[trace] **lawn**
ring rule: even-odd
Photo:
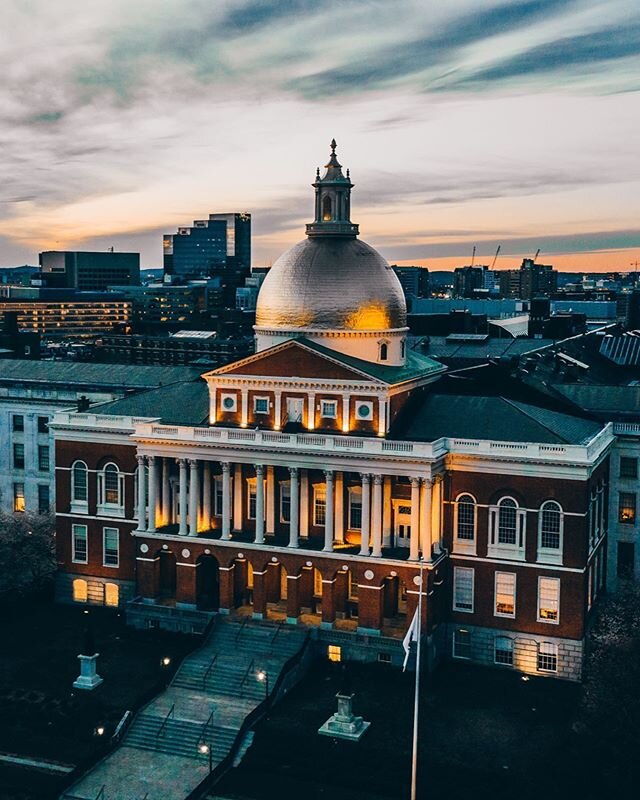
[[[158,693],[170,678],[184,655],[199,644],[199,639],[156,631],[141,632],[126,628],[122,613],[95,607],[87,616],[80,607],[57,606],[43,601],[1,609],[3,642],[0,660],[0,752],[50,760],[82,768],[96,760],[105,752],[117,724],[126,710],[135,709]],[[45,780],[42,773],[0,765],[0,798],[32,798],[42,800],[49,796],[41,784],[50,784],[52,791],[61,784],[58,777]],[[89,617],[98,652],[98,671],[105,683],[91,693],[73,689],[72,683],[78,674],[78,656]],[[24,794],[18,793],[22,774],[24,778]],[[167,667],[161,664],[163,657],[171,659]],[[96,733],[97,728],[104,728],[103,736]],[[17,787],[9,795],[7,786]]]

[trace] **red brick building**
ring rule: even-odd
[[[431,659],[452,657],[578,680],[591,604],[604,583],[608,455],[612,440],[611,428],[555,409],[474,388],[472,382],[445,376],[442,365],[408,348],[404,299],[396,275],[376,251],[359,241],[349,217],[351,181],[338,164],[334,148],[324,176],[316,178],[316,218],[307,228],[307,239],[283,255],[273,266],[261,289],[257,311],[257,354],[187,382],[101,405],[85,413],[56,416],[58,592],[59,601],[124,606],[132,623],[199,631],[213,613],[241,613],[319,627],[326,642],[343,643],[351,631],[353,650],[362,637],[403,636],[418,602],[420,559],[425,564],[424,621]]]

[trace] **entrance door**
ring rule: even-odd
[[[397,505],[395,509],[395,543],[397,547],[409,547],[410,543],[411,527],[411,507],[408,505]]]
[[[302,423],[304,404],[304,398],[287,398],[287,422],[292,423]]]

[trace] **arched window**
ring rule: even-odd
[[[105,583],[105,605],[117,607],[119,603],[119,588],[117,584],[111,583]]]
[[[73,582],[73,601],[76,602],[86,603],[88,596],[88,584],[86,580],[82,579],[75,579]]]
[[[539,538],[538,545],[540,550],[543,551],[545,556],[554,555],[561,560],[563,524],[563,514],[561,506],[556,501],[550,500],[543,503],[539,512]]]
[[[475,538],[476,520],[476,503],[474,498],[468,494],[463,494],[458,497],[456,503],[456,538],[468,542],[473,542]]]
[[[123,512],[124,498],[124,477],[115,463],[110,462],[105,465],[98,476],[98,501],[100,506],[112,513],[119,512]]]
[[[332,202],[331,197],[325,196],[323,200],[323,221],[331,221],[332,217]]]
[[[498,504],[498,544],[504,544],[515,545],[517,542],[517,503],[511,498],[502,498]]]
[[[75,461],[72,466],[71,471],[71,498],[73,509],[77,511],[85,510],[88,502],[88,469],[86,463],[82,461]]]
[[[388,358],[388,347],[387,343],[382,343],[380,344],[379,351],[379,360],[382,361],[386,361]]]
[[[405,358],[406,352],[406,340],[402,338],[400,346],[400,350],[401,358]]]

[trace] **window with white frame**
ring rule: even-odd
[[[72,527],[72,561],[75,563],[88,564],[88,529],[86,525],[73,524]]]
[[[237,398],[236,394],[226,393],[221,393],[221,407],[224,412],[235,412],[237,409]]]
[[[284,523],[289,523],[291,519],[291,486],[289,481],[284,481],[280,483],[280,521]]]
[[[477,514],[477,505],[474,497],[469,494],[462,494],[457,499],[454,505],[454,514],[455,546],[456,550],[475,553],[475,538]]]
[[[326,490],[324,486],[316,486],[314,489],[314,500],[313,517],[315,526],[324,526],[326,521]]]
[[[368,401],[357,401],[355,407],[355,411],[356,419],[361,420],[369,420],[373,419],[373,403]]]
[[[471,659],[471,633],[469,630],[461,628],[455,628],[453,635],[453,657],[463,659]]]
[[[115,463],[107,463],[98,474],[98,500],[99,504],[103,509],[112,512],[121,512],[124,504],[124,477],[118,468]]]
[[[538,545],[540,553],[548,558],[551,557],[558,561],[562,561],[562,544],[563,522],[563,514],[561,506],[555,501],[547,501],[541,505],[539,513],[539,536]]]
[[[515,545],[517,541],[517,504],[512,498],[503,498],[498,505],[498,535],[497,539],[499,544]]]
[[[222,476],[216,475],[214,478],[214,516],[222,516],[223,500],[223,481]]]
[[[509,666],[513,666],[513,638],[502,636],[497,636],[494,640],[494,663]]]
[[[106,527],[103,530],[103,565],[108,566],[117,567],[119,564],[119,532],[118,528]]]
[[[490,540],[488,556],[507,556],[511,558],[516,557],[524,560],[525,552],[524,541],[526,510],[519,507],[517,502],[511,497],[502,497],[497,505],[490,508]]]
[[[388,342],[379,342],[379,361],[388,361]]]
[[[348,495],[348,528],[351,530],[360,530],[362,526],[362,492],[361,487],[350,487]]]
[[[337,417],[337,400],[321,400],[320,406],[320,410],[321,416],[325,418],[336,419]]]
[[[257,484],[256,479],[249,479],[247,482],[247,514],[249,520],[256,520],[257,491]]]
[[[254,399],[254,414],[269,414],[269,398],[265,396],[255,396]]]
[[[557,672],[558,658],[558,646],[556,643],[548,642],[538,642],[537,657],[537,670],[543,672]]]
[[[559,578],[540,577],[538,581],[538,621],[542,622],[555,623],[559,622],[560,582]]]
[[[515,617],[516,599],[516,573],[495,572],[495,601],[494,612],[495,616],[510,617]]]
[[[454,567],[453,594],[453,610],[472,613],[474,606],[474,569],[465,567]]]

